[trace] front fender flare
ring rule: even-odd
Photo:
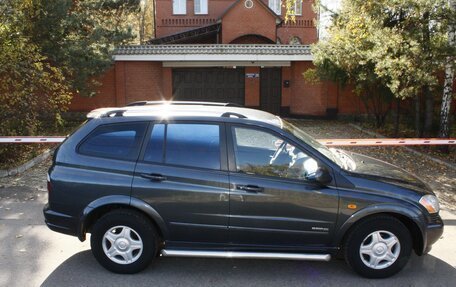
[[[425,232],[426,228],[426,220],[424,216],[420,210],[416,207],[410,204],[406,206],[402,205],[394,204],[374,204],[366,207],[356,212],[349,217],[341,226],[338,230],[334,238],[333,246],[340,246],[347,232],[352,227],[357,223],[364,218],[377,214],[396,214],[407,217],[415,223],[418,227],[420,231],[424,245],[426,247],[426,236]]]

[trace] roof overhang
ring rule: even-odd
[[[263,67],[287,67],[291,66],[291,61],[165,61],[163,63],[163,67],[172,67],[176,68],[183,67],[247,67],[251,66],[258,67],[258,66]]]
[[[118,48],[114,54],[114,61],[150,61],[173,62],[279,62],[302,61],[312,61],[313,59],[310,51],[310,47],[306,45],[288,45],[266,44],[261,45],[255,44],[238,45],[234,44],[187,45],[184,44],[180,45],[155,45],[123,46]]]

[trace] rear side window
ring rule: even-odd
[[[123,123],[106,125],[102,125],[96,128],[80,145],[78,149],[79,153],[92,156],[101,157],[124,160],[136,160],[140,150],[141,143],[147,128],[147,123],[143,122],[136,122],[134,123]]]
[[[212,169],[221,169],[220,152],[220,130],[219,125],[207,124],[168,124],[166,135],[165,163],[193,167]]]

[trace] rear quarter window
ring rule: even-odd
[[[104,125],[99,126],[82,141],[78,148],[78,152],[85,155],[123,160],[128,160],[132,161],[136,160],[139,154],[142,141],[144,137],[148,124],[145,122],[135,122],[133,123],[124,123]]]

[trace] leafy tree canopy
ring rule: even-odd
[[[344,0],[340,12],[336,15],[328,33],[329,37],[313,46],[314,61],[317,67],[316,74],[322,78],[332,78],[349,80],[362,90],[369,86],[381,85],[388,88],[396,97],[403,98],[414,96],[419,93],[423,86],[428,86],[432,89],[438,85],[438,73],[443,70],[446,55],[455,53],[454,47],[448,45],[447,37],[449,26],[454,24],[456,17],[455,11],[451,9],[447,0]]]

